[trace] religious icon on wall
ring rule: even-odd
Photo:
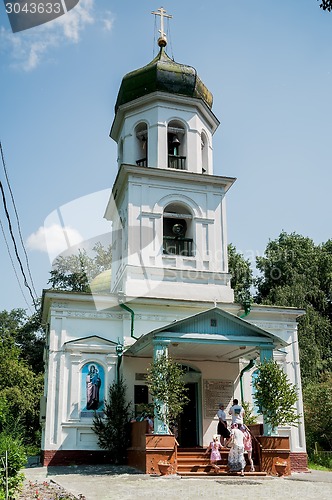
[[[82,371],[82,385],[81,404],[82,412],[97,411],[103,411],[104,405],[104,389],[103,391],[104,383],[104,371],[102,367],[98,363],[92,362],[83,366]]]

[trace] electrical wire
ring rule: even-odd
[[[170,25],[170,20],[171,19],[167,18],[167,39],[169,39],[169,41],[171,56],[171,57],[174,62],[174,56],[172,42],[171,32]]]
[[[155,56],[156,44],[156,40],[157,24],[157,17],[158,16],[154,15],[154,31],[153,48],[153,59]]]
[[[9,180],[4,155],[1,140],[0,142],[0,150],[3,167],[4,170],[7,183],[13,205],[17,223],[18,231],[21,243],[25,257],[26,263],[26,265],[30,279],[33,291],[34,291],[35,297],[36,299],[38,296],[34,284],[30,268],[27,252],[24,243],[22,235],[20,223],[18,214],[15,202],[14,197]]]
[[[24,292],[19,279],[14,263],[13,259],[11,255],[10,250],[7,239],[5,233],[3,225],[1,219],[0,221],[0,225],[1,229],[4,239],[7,250],[11,263],[18,285],[24,300],[31,314],[33,313],[31,309],[30,305],[27,300],[24,294]]]
[[[18,251],[15,239],[12,228],[9,212],[8,212],[6,200],[2,182],[0,180],[0,189],[2,196],[3,204],[8,224],[9,230],[14,247],[15,253],[22,275],[24,279],[24,285],[28,288],[34,307],[37,313],[37,305],[30,286],[28,283],[24,270]]]

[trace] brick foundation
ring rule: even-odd
[[[70,450],[42,450],[41,457],[41,462],[43,466],[54,466],[77,465],[93,465],[106,463],[110,463],[110,458],[108,453],[104,451]]]
[[[306,453],[302,452],[291,452],[290,455],[291,472],[308,472],[308,458]]]

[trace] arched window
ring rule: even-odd
[[[186,136],[184,127],[182,123],[173,119],[168,125],[167,133],[168,149],[168,167],[177,169],[186,170],[186,158],[185,154],[186,146]]]
[[[206,135],[203,131],[201,134],[201,153],[202,169],[202,173],[206,173],[208,170],[208,140]]]
[[[148,146],[148,132],[146,123],[141,123],[136,126],[135,130],[136,142],[136,164],[139,166],[147,166]]]
[[[193,256],[193,222],[191,213],[187,207],[179,203],[171,203],[165,208],[163,216],[163,253],[170,255]]]

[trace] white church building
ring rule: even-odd
[[[252,403],[252,378],[260,360],[275,358],[299,390],[297,410],[303,416],[297,330],[297,318],[304,312],[296,309],[252,304],[250,311],[235,303],[228,270],[226,205],[226,194],[236,180],[231,177],[213,175],[213,135],[220,123],[212,110],[212,96],[193,67],[177,63],[167,55],[162,22],[158,54],[149,64],[124,76],[119,90],[110,136],[118,144],[118,171],[105,213],[112,235],[112,269],[95,278],[91,286],[92,294],[43,290],[43,320],[47,327],[47,345],[45,353],[45,393],[42,409],[42,449],[44,465],[101,461],[104,453],[98,446],[97,437],[92,428],[94,412],[102,412],[109,386],[121,372],[127,386],[127,396],[134,414],[139,405],[151,401],[145,381],[146,369],[159,352],[165,352],[184,367],[190,402],[179,420],[179,447],[206,447],[216,431],[218,402],[223,402],[228,409],[233,398]],[[292,470],[305,470],[307,462],[303,421],[296,427],[279,427],[279,435],[290,437],[290,454]],[[162,20],[164,10],[158,9]]]

